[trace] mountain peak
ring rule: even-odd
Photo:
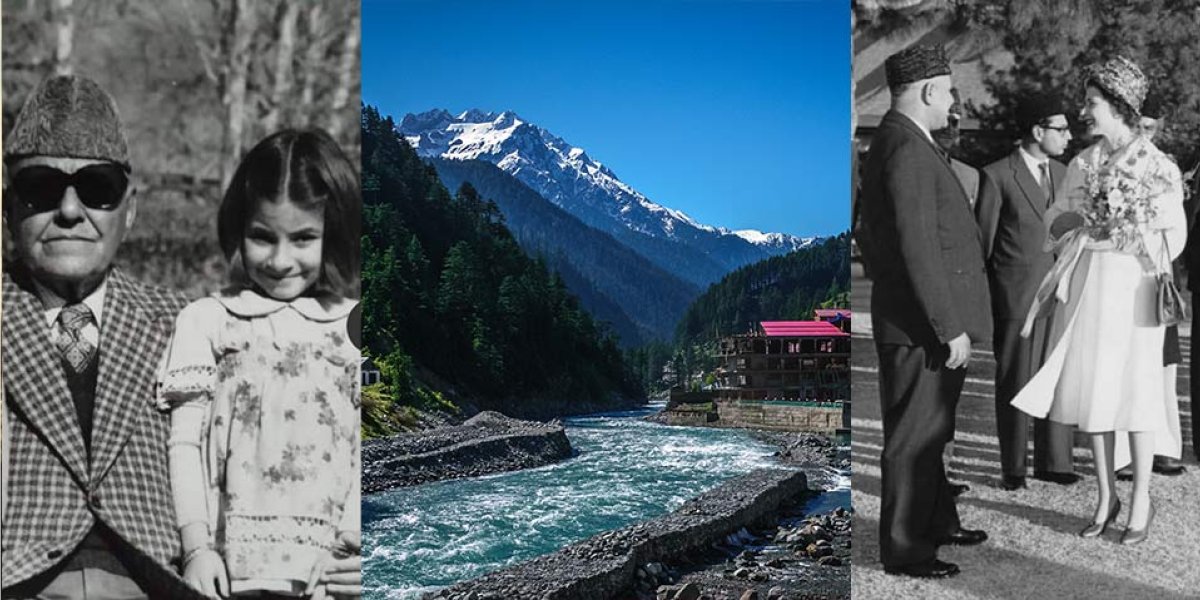
[[[594,227],[623,239],[628,235],[643,236],[680,243],[727,268],[734,268],[769,255],[790,251],[805,244],[803,240],[784,234],[767,234],[756,231],[731,232],[700,223],[681,211],[657,204],[618,178],[614,172],[588,155],[586,151],[523,119],[510,109],[499,113],[472,108],[449,120],[444,119],[449,113],[438,111],[406,116],[401,125],[401,134],[412,140],[420,155],[457,160],[481,159],[491,163],[512,175],[550,201]],[[645,255],[670,270],[672,260],[664,256],[649,256],[658,251],[647,251]],[[646,249],[655,245],[646,241]]]
[[[475,108],[471,108],[458,115],[455,120],[460,122],[475,123],[482,123],[491,121],[496,118],[496,113]]]

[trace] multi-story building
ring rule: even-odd
[[[762,321],[752,333],[723,338],[719,344],[718,388],[715,395],[720,399],[837,402],[849,400],[850,335],[829,321]]]

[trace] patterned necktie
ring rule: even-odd
[[[56,344],[71,375],[76,375],[83,372],[89,364],[96,350],[95,346],[81,335],[83,330],[87,325],[94,323],[94,316],[88,307],[81,303],[66,305],[60,313],[57,321],[61,331]]]
[[[1046,199],[1047,207],[1053,204],[1054,198],[1053,185],[1048,162],[1044,162],[1040,164],[1041,178],[1040,185]]]

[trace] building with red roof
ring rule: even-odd
[[[720,364],[717,371],[718,395],[722,399],[839,402],[848,400],[849,384],[850,334],[829,321],[815,320],[811,321],[762,321],[751,333],[726,337],[720,341],[718,353]]]

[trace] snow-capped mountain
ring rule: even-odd
[[[724,273],[743,265],[810,245],[816,238],[800,238],[786,234],[749,230],[733,231],[699,223],[682,212],[657,204],[618,178],[614,172],[579,148],[510,111],[497,113],[471,109],[456,116],[443,109],[406,115],[399,125],[400,132],[422,156],[459,160],[480,159],[496,165],[590,226],[610,234],[660,266],[704,286],[720,278]]]

